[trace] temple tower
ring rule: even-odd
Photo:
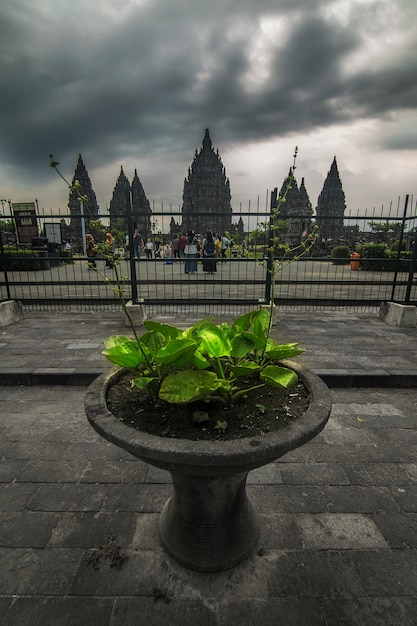
[[[192,229],[197,233],[203,234],[209,230],[218,233],[230,230],[231,226],[232,215],[230,185],[218,151],[214,151],[208,129],[206,129],[200,152],[196,152],[191,166],[188,171],[188,175],[184,182],[182,214],[182,230]]]
[[[144,238],[151,235],[151,213],[152,213],[149,201],[146,196],[141,182],[135,169],[134,175],[131,186],[132,200],[132,213],[134,226],[136,226]]]
[[[316,219],[322,241],[328,241],[336,245],[339,240],[343,235],[344,217],[344,212],[346,208],[345,198],[335,156],[333,162],[325,180],[323,188],[319,197],[316,209]]]
[[[123,166],[121,167],[120,173],[115,185],[109,207],[110,219],[110,230],[115,230],[115,229],[126,232],[128,228],[127,221],[127,216],[129,208],[131,188],[130,183],[123,170]]]
[[[131,211],[133,226],[136,226],[144,237],[150,235],[151,231],[151,208],[136,170],[131,185],[125,173],[122,165],[113,193],[109,208],[110,218],[110,229],[117,229],[125,233],[128,231],[127,217],[129,209],[129,202],[131,202]]]
[[[286,222],[287,226],[282,235],[285,242],[291,245],[298,245],[306,234],[310,229],[313,210],[305,185],[304,177],[299,188],[291,167],[287,177],[283,183],[279,194],[282,198],[286,194],[286,202],[280,205],[279,209],[278,222],[282,220]],[[274,190],[275,196],[272,201],[277,205],[277,190]],[[287,188],[290,182],[291,188],[286,193]]]
[[[96,218],[99,212],[99,209],[95,193],[92,187],[91,181],[80,154],[79,153],[78,160],[72,182],[73,186],[77,180],[80,185],[78,191],[70,190],[69,195],[68,206],[70,213],[70,225],[69,229],[70,237],[74,239],[75,245],[82,240],[81,213],[81,206],[79,196],[87,196],[87,201],[83,203],[83,212],[86,224],[86,229],[88,232],[88,225],[90,220]]]

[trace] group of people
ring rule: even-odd
[[[209,230],[201,241],[193,231],[188,231],[187,235],[184,235],[184,256],[185,260],[184,269],[185,273],[196,273],[198,258],[202,258],[203,271],[213,275],[217,270],[217,262],[226,262],[227,250],[231,243],[225,234],[217,236]]]
[[[149,236],[145,241],[136,227],[133,236],[133,256],[137,259],[141,259],[141,254],[145,253],[146,259],[163,258],[169,263],[184,261],[184,272],[188,274],[197,272],[198,259],[202,258],[203,271],[209,274],[217,273],[217,263],[226,261],[228,249],[231,243],[230,239],[225,235],[217,235],[209,230],[202,239],[191,230],[179,236],[174,234],[171,243],[162,244],[157,236],[153,241]],[[89,269],[96,268],[96,245],[93,235],[86,234],[86,247]],[[109,231],[106,235],[106,246],[114,253],[115,239]],[[111,251],[106,260],[106,267],[112,267]],[[129,250],[129,238],[126,234],[126,250]]]

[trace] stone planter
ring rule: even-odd
[[[195,570],[213,572],[233,567],[253,553],[258,541],[259,529],[256,513],[246,494],[246,480],[248,471],[269,463],[314,438],[322,429],[329,418],[331,407],[331,398],[329,390],[323,381],[313,373],[295,364],[290,364],[310,391],[311,401],[308,409],[303,416],[283,429],[260,436],[229,441],[194,441],[151,435],[134,429],[117,420],[108,410],[106,404],[107,389],[118,381],[124,370],[119,370],[99,377],[88,388],[85,399],[86,414],[92,426],[106,439],[147,463],[169,471],[173,482],[173,493],[162,510],[159,522],[160,537],[163,545],[170,555],[181,564]]]

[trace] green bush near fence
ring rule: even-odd
[[[385,244],[361,244],[356,247],[356,251],[360,254],[360,269],[367,271],[397,271],[408,272],[410,269],[411,252],[401,251],[399,260],[397,262],[398,250],[392,250]]]
[[[333,265],[341,265],[348,264],[350,261],[349,251],[349,247],[344,245],[334,247],[331,251],[331,257]]]
[[[41,260],[38,251],[32,250],[18,250],[5,246],[2,254],[0,254],[0,271],[35,271],[41,269]]]

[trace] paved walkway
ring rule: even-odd
[[[149,467],[97,436],[84,416],[82,385],[108,366],[101,354],[103,337],[127,332],[119,314],[30,314],[22,321],[0,328],[1,483],[0,514],[0,626],[62,626],[210,625],[223,626],[282,625],[415,625],[417,610],[417,330],[388,327],[373,314],[321,313],[280,313],[272,335],[284,341],[300,341],[308,351],[299,358],[332,384],[333,410],[327,427],[314,441],[249,475],[248,493],[260,515],[261,537],[257,552],[240,566],[219,574],[202,574],[186,570],[171,560],[160,547],[156,529],[158,513],[170,493],[169,474]],[[110,566],[125,557],[120,568]]]

